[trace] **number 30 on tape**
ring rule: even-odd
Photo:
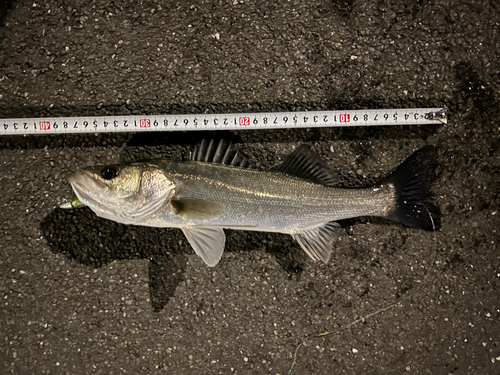
[[[312,127],[376,126],[407,125],[446,124],[446,108],[424,108],[418,109],[351,110],[261,113],[233,114],[198,114],[176,115],[120,116],[37,118],[0,119],[3,125],[0,129],[0,135],[47,134],[116,132],[167,131],[220,130],[297,128]]]

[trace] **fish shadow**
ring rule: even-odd
[[[174,295],[177,287],[185,278],[188,256],[194,252],[181,231],[177,229],[144,227],[140,226],[126,225],[97,217],[88,207],[75,210],[67,210],[56,208],[41,221],[41,230],[52,251],[63,255],[87,267],[100,268],[116,260],[147,259],[149,264],[149,290],[152,307],[155,312],[160,312]],[[226,252],[242,251],[242,243],[245,249],[265,248],[266,251],[274,255],[278,263],[292,278],[297,279],[302,272],[306,259],[298,247],[288,235],[271,235],[267,233],[234,231],[226,230],[227,237]]]
[[[188,251],[192,251],[186,244],[183,234],[178,230],[171,230],[163,228],[151,228],[125,225],[97,217],[90,209],[86,208],[75,210],[65,210],[57,208],[44,218],[41,224],[41,229],[53,253],[60,253],[73,260],[88,267],[99,268],[116,260],[149,259],[149,288],[151,301],[154,311],[160,312],[174,294],[177,287],[184,279]]]
[[[280,267],[288,274],[288,278],[294,280],[299,281],[308,261],[308,256],[292,238],[290,235],[286,234],[263,232],[233,230],[225,229],[226,237],[226,251],[232,252],[236,249],[241,250],[243,243],[245,248],[254,249],[259,249],[272,255]]]

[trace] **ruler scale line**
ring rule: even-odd
[[[414,108],[408,109],[347,110],[253,113],[211,114],[159,115],[90,116],[83,116],[1,119],[0,135],[55,134],[132,132],[165,131],[227,130],[260,129],[306,128],[368,126],[413,125],[447,124],[446,108]]]

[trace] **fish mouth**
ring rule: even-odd
[[[113,210],[109,210],[109,205],[105,205],[101,200],[108,189],[106,185],[94,178],[91,171],[81,170],[71,174],[67,178],[80,202],[89,207],[97,213],[112,213]]]

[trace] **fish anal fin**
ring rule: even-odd
[[[174,199],[170,201],[175,213],[185,218],[191,219],[206,220],[210,219],[217,218],[223,214],[225,206],[221,203],[206,200],[198,199]]]
[[[335,222],[328,222],[328,223],[312,228],[306,230],[299,233],[292,234],[292,236],[309,256],[312,260],[320,260],[326,263],[329,261],[332,251],[333,243],[337,236],[341,226]]]
[[[207,265],[211,267],[217,265],[223,253],[225,244],[225,234],[222,228],[218,227],[200,226],[190,226],[181,228],[184,234],[198,256],[200,256]]]
[[[339,180],[338,173],[332,170],[328,164],[324,161],[306,145],[302,145],[298,147],[290,154],[278,165],[270,169],[270,171],[282,173],[297,177],[328,186],[334,186],[338,184]]]

